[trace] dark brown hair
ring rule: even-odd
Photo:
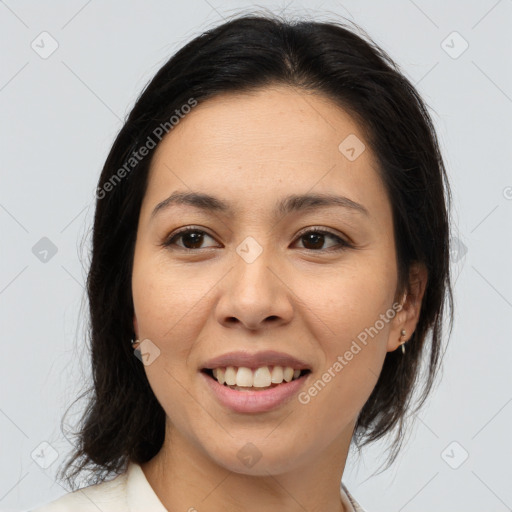
[[[404,354],[399,350],[387,353],[377,384],[361,411],[355,427],[353,442],[359,448],[395,431],[388,467],[395,458],[401,445],[407,414],[421,406],[431,389],[440,366],[444,307],[448,300],[451,328],[453,321],[453,304],[449,264],[449,185],[434,128],[425,103],[391,58],[366,35],[361,37],[341,22],[287,21],[275,15],[243,14],[209,30],[189,42],[165,63],[141,93],[110,150],[99,179],[92,242],[92,256],[87,282],[93,385],[79,397],[88,396],[88,403],[81,420],[75,449],[61,473],[73,488],[75,476],[89,468],[94,473],[90,483],[102,482],[109,473],[123,472],[130,461],[144,463],[158,453],[164,441],[165,413],[151,389],[140,361],[134,355],[129,341],[134,338],[131,274],[138,219],[154,148],[135,163],[133,154],[158,133],[157,127],[168,127],[171,117],[192,99],[200,103],[219,94],[247,92],[276,84],[282,84],[327,97],[351,115],[364,130],[367,143],[376,157],[392,207],[398,267],[397,298],[408,288],[408,269],[413,261],[424,262],[428,271],[428,281],[417,326]]]

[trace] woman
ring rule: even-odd
[[[421,97],[382,50],[339,23],[287,22],[273,16],[244,15],[204,33],[182,48],[163,66],[141,94],[112,147],[99,180],[88,291],[91,317],[93,393],[79,433],[79,443],[62,474],[70,481],[89,468],[97,476],[88,487],[65,495],[38,511],[90,510],[199,511],[354,511],[363,510],[341,482],[350,443],[358,447],[395,433],[389,464],[397,457],[407,414],[421,406],[433,384],[440,362],[443,308],[447,301],[452,320],[452,295],[449,271],[449,188],[433,125]],[[419,377],[422,361],[426,368],[423,382]],[[410,397],[420,389],[416,404]]]

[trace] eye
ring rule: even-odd
[[[214,239],[204,231],[196,228],[186,228],[174,234],[162,244],[167,247],[174,245],[176,245],[181,248],[191,250],[204,248],[200,246],[203,242],[205,236]],[[179,245],[174,242],[181,239],[183,241],[183,245]]]
[[[340,237],[324,229],[315,228],[311,228],[299,235],[298,240],[302,241],[304,249],[318,252],[329,250],[343,250],[353,246]],[[205,237],[214,239],[203,230],[197,228],[189,227],[181,230],[169,237],[162,245],[166,247],[176,246],[186,250],[194,250],[208,248],[210,247],[202,247]],[[326,238],[330,238],[336,242],[333,246],[326,248],[322,248]],[[182,244],[175,243],[181,239]]]
[[[313,228],[303,232],[298,239],[306,243],[304,249],[315,251],[330,250],[344,250],[352,245],[340,237],[326,230],[317,228]],[[326,237],[336,241],[338,243],[326,249],[322,249]]]

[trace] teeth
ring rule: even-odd
[[[234,385],[236,384],[236,380],[237,370],[233,367],[227,367],[225,373],[225,381],[227,385]]]
[[[225,369],[221,368],[215,368],[217,369],[213,369],[213,376],[217,379],[220,384],[224,384],[225,382]]]
[[[252,387],[267,387],[271,385],[271,375],[268,367],[257,368],[254,372]]]
[[[271,380],[272,383],[281,383],[283,380],[283,368],[280,366],[275,366],[272,371]]]
[[[293,379],[294,371],[291,367],[285,367],[284,370],[284,379],[286,382],[290,382]]]
[[[229,386],[246,387],[265,388],[269,387],[273,384],[280,384],[283,382],[289,382],[296,379],[300,376],[301,370],[295,369],[288,367],[277,366],[271,367],[266,366],[260,367],[254,370],[246,367],[238,367],[229,366],[225,368],[216,368],[212,370],[213,376],[220,384],[226,384]]]
[[[246,387],[251,387],[253,384],[253,380],[254,380],[252,371],[248,368],[244,367],[240,367],[236,375],[236,384],[237,386]]]

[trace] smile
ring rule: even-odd
[[[310,371],[307,369],[301,370],[288,367],[276,366],[271,367],[267,366],[263,366],[253,369],[246,367],[237,367],[231,366],[203,370],[222,385],[241,391],[270,389],[285,382],[290,382],[299,378]]]
[[[301,370],[285,367],[270,367],[266,366],[252,369],[245,367],[230,367],[201,370],[200,374],[209,390],[220,404],[228,410],[239,413],[261,413],[271,411],[285,405],[300,391],[311,373],[309,369]]]

